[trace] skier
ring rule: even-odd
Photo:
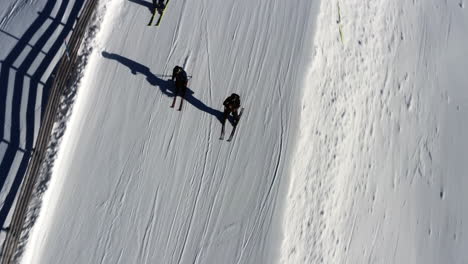
[[[228,140],[226,141],[230,141],[232,140],[237,127],[237,125],[243,112],[244,108],[241,108],[240,112],[238,112],[238,111],[240,107],[240,98],[238,94],[233,93],[228,97],[227,97],[223,103],[224,107],[225,107],[223,116],[222,121],[222,126],[221,131],[220,140],[224,140],[225,127],[225,123],[230,114],[232,114],[234,120],[233,121],[233,128],[230,135]]]
[[[223,103],[224,107],[224,112],[222,124],[224,125],[226,120],[231,112],[234,119],[234,126],[236,125],[239,120],[240,116],[239,115],[238,110],[240,107],[240,98],[238,94],[234,93],[233,93],[228,97],[227,97]]]
[[[178,96],[180,91],[182,100],[180,104],[179,111],[181,110],[182,106],[183,98],[184,98],[187,86],[188,80],[187,74],[183,68],[179,66],[175,66],[173,69],[172,77],[172,81],[175,82],[175,90],[173,103],[171,107],[174,107],[176,100],[177,94]]]

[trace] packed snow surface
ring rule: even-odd
[[[160,27],[147,27],[150,3],[138,0],[122,1],[106,1],[107,10],[79,91],[73,114],[61,147],[41,215],[23,259],[23,263],[275,263],[468,263],[468,229],[467,180],[468,162],[468,102],[468,15],[464,0],[388,1],[307,1],[249,0],[229,1],[215,0],[185,1],[171,0]],[[245,111],[233,142],[219,141],[221,101],[232,92],[240,93]],[[174,88],[168,79],[175,64],[184,66],[191,77],[187,97],[181,112],[171,108]]]
[[[284,238],[281,257],[283,263],[468,263],[468,193],[465,189],[468,185],[468,121],[468,11],[463,0],[388,1],[384,0],[372,1],[349,0],[345,1],[321,1],[314,42],[315,55],[304,90],[297,148],[292,163],[291,182],[284,215]]]
[[[28,251],[22,259],[25,263],[270,263],[278,255],[280,219],[275,213],[287,171],[288,159],[298,121],[299,103],[302,80],[310,54],[314,2],[307,0],[296,1],[294,5],[281,0],[203,1],[180,1],[172,0],[167,7],[160,27],[148,26],[150,1],[107,1],[105,15],[78,93],[72,116],[57,159],[49,190],[44,198],[43,210],[31,238]],[[224,99],[233,92],[240,94],[244,112],[233,141],[220,140],[222,105]],[[174,90],[170,75],[175,64],[183,66],[191,77],[182,110],[177,112],[181,98],[176,101],[176,109],[171,108]],[[232,127],[228,122],[226,126],[227,139]]]

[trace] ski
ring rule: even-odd
[[[180,98],[181,98],[179,107],[178,111],[181,111],[182,110],[182,106],[185,98],[185,95],[187,87],[183,87],[185,88],[182,88],[182,92]]]
[[[148,26],[152,26],[151,25],[153,21],[156,13],[156,11],[155,9],[152,13],[152,15],[148,24]]]
[[[221,134],[219,139],[222,140],[224,139],[225,129],[225,123],[222,124]]]
[[[235,125],[234,125],[230,135],[227,141],[229,142],[232,141],[233,138],[237,127],[241,117],[243,113],[244,108],[243,107],[240,111],[239,115],[239,119]]]
[[[184,98],[185,92],[182,92],[182,95],[180,97],[181,99],[180,104],[178,110],[179,111],[183,110],[182,109]],[[173,108],[174,108],[176,103],[176,99],[179,94],[180,93],[176,93],[174,96],[174,98],[172,103],[170,107]]]
[[[172,105],[169,107],[174,108],[176,102],[177,94],[175,94],[174,97],[172,104]]]
[[[182,109],[182,107],[184,99],[184,95],[182,95],[181,98],[180,105],[178,111],[181,111]]]
[[[161,10],[159,10],[160,15],[155,25],[155,26],[159,26],[160,23],[164,14],[165,10],[166,9],[169,2],[169,0],[168,0],[165,5],[163,9]]]
[[[228,139],[226,140],[229,142],[231,142],[234,136],[234,134],[236,130],[237,125],[235,126],[234,126],[230,135]]]

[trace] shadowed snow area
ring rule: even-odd
[[[292,164],[291,186],[287,197],[284,224],[285,239],[282,248],[281,263],[468,263],[468,207],[467,203],[468,169],[468,73],[468,12],[465,1],[458,0],[440,1],[352,1],[321,1],[314,43],[315,54],[309,76],[304,89],[298,146]]]
[[[0,146],[0,243],[2,245],[7,232],[11,230],[11,220],[20,188],[25,176],[27,167],[33,153],[39,129],[42,124],[53,78],[53,73],[57,63],[64,51],[64,42],[68,40],[85,0],[1,0],[0,5]]]

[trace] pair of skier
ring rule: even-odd
[[[186,73],[183,69],[183,68],[179,66],[175,66],[172,73],[172,80],[175,84],[175,90],[174,99],[172,104],[171,107],[174,107],[176,102],[177,94],[178,96],[180,92],[182,98],[185,98],[186,88],[187,90],[188,77]],[[180,105],[178,110],[181,111],[182,107],[183,100],[181,100]]]
[[[239,112],[238,111],[240,107],[240,99],[239,95],[233,93],[223,101],[224,108],[225,106],[222,120],[223,128],[227,118],[232,114],[234,121],[234,126],[236,125],[240,118]],[[175,102],[175,98],[181,91],[181,97],[184,98],[188,80],[187,74],[181,66],[175,66],[173,70],[172,77],[172,81],[174,81],[176,90],[174,100],[172,107],[174,106]]]

